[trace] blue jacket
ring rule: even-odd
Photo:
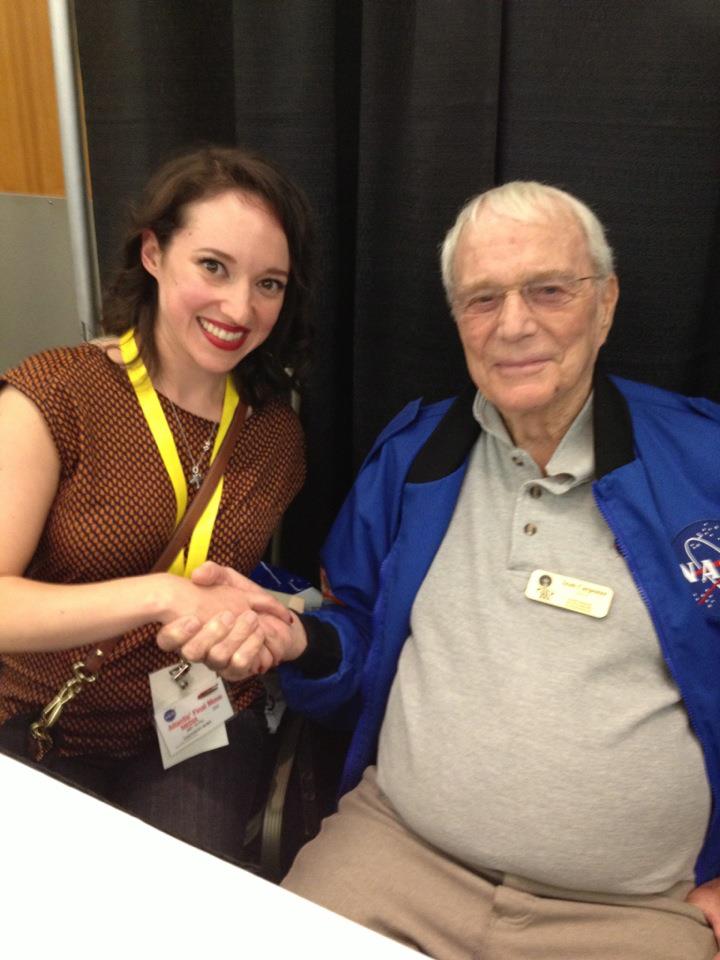
[[[651,616],[665,661],[679,688],[693,728],[702,747],[713,800],[709,830],[695,868],[698,884],[720,875],[720,531],[720,407],[703,399],[690,399],[648,386],[619,379],[598,377],[595,385],[594,430],[596,477],[593,488],[599,510],[611,529]],[[340,791],[352,788],[375,757],[380,728],[401,649],[408,635],[411,606],[451,520],[470,453],[480,429],[471,412],[474,388],[455,399],[424,407],[419,401],[409,404],[388,426],[375,443],[335,523],[322,553],[333,595],[344,605],[323,607],[310,622],[310,636],[334,629],[343,649],[339,668],[329,676],[311,680],[293,663],[281,667],[283,687],[290,706],[319,718],[355,726]]]

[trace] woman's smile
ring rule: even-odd
[[[249,328],[242,326],[232,326],[198,316],[197,321],[206,338],[211,344],[219,349],[227,351],[233,351],[241,348],[250,332]]]

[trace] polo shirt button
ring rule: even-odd
[[[512,458],[513,463],[514,463],[519,466],[523,466],[523,458],[518,455],[513,455]]]
[[[527,523],[523,529],[526,535],[530,536],[534,535],[537,531],[537,526],[532,523]]]
[[[528,492],[531,497],[535,499],[539,499],[542,494],[542,488],[538,485],[534,484],[528,488]]]

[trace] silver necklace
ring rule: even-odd
[[[188,481],[196,490],[200,488],[204,475],[201,471],[201,466],[212,446],[215,435],[218,428],[218,424],[214,423],[208,436],[203,443],[199,457],[194,460],[187,437],[176,409],[175,404],[167,397],[171,407],[191,464],[191,470]]]

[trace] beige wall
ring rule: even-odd
[[[46,0],[0,0],[0,199],[0,370],[27,355],[49,346],[80,341],[82,335],[76,309],[66,209],[49,25]]]

